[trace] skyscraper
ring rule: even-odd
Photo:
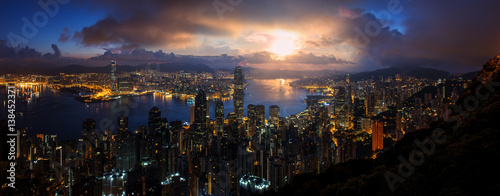
[[[264,127],[265,123],[265,106],[263,105],[257,105],[256,107],[255,105],[256,121],[257,132],[260,133],[260,129]]]
[[[260,129],[264,127],[265,121],[265,106],[263,105],[257,105],[249,104],[247,107],[247,114],[249,126],[249,136],[252,137],[255,133],[260,133]]]
[[[269,118],[271,122],[278,126],[279,126],[280,109],[280,107],[276,105],[272,105],[270,106],[269,107]]]
[[[85,120],[82,124],[84,132],[88,132],[87,133],[91,132],[96,129],[96,124],[95,120],[94,120],[90,118],[89,118]]]
[[[155,106],[149,111],[148,125],[149,129],[149,134],[157,133],[160,130],[161,126],[161,112],[159,108]]]
[[[127,77],[120,77],[122,78],[117,78],[117,91],[121,93],[121,92],[125,92],[130,91],[133,89],[133,84],[131,82],[131,78]]]
[[[195,116],[194,118],[195,114],[194,116],[195,112],[194,114],[195,110],[195,105],[191,105],[190,108],[190,122],[191,126],[193,126],[194,120]]]
[[[128,132],[128,117],[123,114],[122,115],[118,117],[118,129],[119,133],[123,133]]]
[[[365,99],[366,103],[365,106],[366,104],[366,114],[367,116],[371,116],[375,114],[375,94],[372,92],[371,92],[367,94],[367,98]]]
[[[356,159],[356,146],[355,142],[350,139],[343,138],[339,138],[338,141],[337,155],[338,154],[337,162],[340,163],[347,162],[345,161]]]
[[[233,97],[234,105],[234,113],[236,114],[238,121],[242,121],[243,117],[244,103],[244,96],[243,85],[244,87],[243,81],[244,77],[243,74],[242,69],[239,65],[235,68],[234,75],[234,93]]]
[[[128,170],[133,168],[140,159],[138,151],[138,145],[140,145],[136,139],[136,136],[125,132],[119,134],[114,138],[113,151],[116,156],[116,169],[123,170]]]
[[[383,122],[378,120],[375,120],[372,124],[372,150],[375,151],[383,149]]]
[[[222,101],[218,100],[216,103],[215,111],[216,127],[217,135],[222,134],[225,138],[227,135],[223,133],[224,121],[224,106]]]
[[[83,131],[82,136],[83,134],[83,139],[87,140],[89,136],[90,137],[93,134],[95,129],[96,129],[96,124],[95,120],[89,118],[84,121],[83,121],[82,125],[83,127]]]
[[[247,125],[248,123],[248,136],[251,137],[255,134],[256,128],[257,115],[256,114],[256,106],[252,104],[249,104],[247,107],[247,116],[248,120]]]
[[[82,149],[83,157],[88,158],[89,158],[92,153],[93,148],[92,144],[95,144],[95,139],[98,137],[95,135],[96,123],[94,119],[88,118],[83,123],[83,140],[85,141],[85,145],[83,145],[83,151]],[[37,134],[37,137],[39,137],[39,134]]]
[[[196,96],[195,99],[194,123],[196,145],[201,145],[207,135],[208,128],[207,127],[207,110],[208,102],[206,96],[206,95],[203,90],[200,90]]]
[[[116,92],[118,91],[117,79],[116,74],[116,62],[117,61],[113,60],[111,62],[111,92],[115,93]]]

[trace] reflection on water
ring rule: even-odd
[[[161,111],[162,117],[166,117],[169,121],[178,120],[190,122],[190,106],[185,99],[181,99],[163,96],[158,94],[126,98],[111,102],[91,103],[82,103],[75,100],[73,95],[60,93],[53,91],[47,86],[40,86],[36,89],[39,94],[40,99],[33,99],[28,103],[16,102],[16,112],[23,112],[23,116],[16,116],[16,122],[19,127],[28,127],[31,134],[35,133],[57,134],[62,139],[73,139],[81,137],[82,123],[86,118],[93,118],[97,123],[97,129],[101,130],[106,127],[106,123],[112,123],[112,128],[116,131],[116,125],[117,117],[123,113],[129,116],[129,130],[136,130],[138,126],[147,126],[148,118],[148,112],[153,106],[157,106]],[[269,106],[274,105],[280,106],[281,110],[281,116],[286,116],[303,111],[306,107],[304,100],[309,93],[304,90],[291,88],[288,84],[295,79],[271,79],[269,80],[248,80],[245,92],[244,102],[246,116],[246,108],[248,104],[260,104],[266,106],[266,118],[268,118]],[[224,101],[225,115],[233,111],[233,100]],[[214,120],[215,112],[215,102],[209,101],[209,108],[210,117]],[[7,108],[3,107],[2,112],[2,116],[7,117]],[[6,96],[0,96],[0,103],[6,101]],[[3,86],[1,92],[5,95],[5,86]]]

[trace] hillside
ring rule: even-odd
[[[500,195],[500,183],[496,178],[500,171],[498,164],[500,160],[500,125],[497,120],[500,115],[500,55],[485,64],[483,68],[457,101],[455,113],[447,122],[443,121],[435,122],[429,128],[406,134],[393,148],[380,155],[374,160],[356,160],[333,166],[325,172],[316,175],[308,174],[297,176],[292,183],[286,186],[279,193],[269,193],[269,195]],[[418,143],[427,143],[422,145]]]

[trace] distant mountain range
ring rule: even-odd
[[[79,64],[72,64],[64,66],[56,66],[44,61],[37,63],[30,62],[26,63],[13,62],[6,62],[11,66],[5,66],[0,70],[0,74],[19,74],[23,73],[28,74],[33,74],[56,75],[60,73],[72,74],[83,73],[110,73],[110,65],[102,66],[86,66]],[[398,74],[430,79],[449,78],[450,76],[449,72],[437,69],[416,67],[414,68],[405,68],[389,67],[391,68],[380,69],[372,71],[349,74],[352,81],[366,80],[371,78],[376,79],[380,76],[386,77]],[[346,75],[348,72],[336,70],[286,70],[288,69],[272,70],[248,67],[243,67],[244,73],[253,78],[267,79],[270,78],[292,78],[315,77]],[[117,64],[117,72],[129,72],[144,69],[158,69],[162,72],[177,72],[182,70],[186,72],[207,72],[212,73],[217,70],[233,72],[234,66],[224,68],[214,69],[203,63],[193,63],[170,62],[164,63],[143,64],[135,66]],[[466,80],[473,79],[479,71],[467,73],[461,76]]]
[[[366,80],[372,78],[377,80],[379,76],[383,76],[384,78],[398,74],[402,75],[402,74],[419,78],[425,78],[432,79],[436,80],[440,78],[445,78],[449,76],[449,72],[441,70],[429,68],[416,67],[414,68],[404,68],[390,67],[392,68],[380,69],[373,71],[356,73],[350,75],[351,80],[357,81],[362,80]]]
[[[136,66],[122,65],[117,65],[117,72],[126,72],[137,71],[143,69],[158,69],[162,72],[176,72],[182,70],[188,72],[194,71],[201,72],[213,72],[214,70],[204,64],[191,64],[169,63],[163,63],[161,64],[151,64],[149,65],[145,64]],[[98,67],[90,67],[79,65],[70,65],[59,68],[51,70],[51,72],[56,74],[59,73],[66,73],[70,74],[75,73],[109,73],[111,69],[110,65]]]
[[[41,65],[37,66],[29,65],[15,64],[11,64],[13,65],[0,70],[0,74],[6,74],[11,73],[16,74],[25,73],[34,74],[55,75],[61,73],[71,74],[84,73],[110,73],[110,65],[96,67],[79,65],[80,64],[73,64],[65,66],[60,67],[56,67],[52,65]],[[123,72],[121,71],[129,72],[143,69],[147,68],[152,69],[158,69],[162,72],[175,72],[183,70],[187,72],[193,72],[191,71],[202,72],[213,72],[213,69],[204,64],[173,63],[163,63],[159,64],[144,64],[136,66],[124,65],[117,65],[117,72]]]

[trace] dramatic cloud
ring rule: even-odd
[[[338,8],[340,18],[341,17],[348,18],[355,18],[360,16],[366,11],[360,8],[352,9],[348,9],[341,7]]]
[[[261,52],[257,52],[250,55],[245,56],[244,60],[249,63],[254,64],[268,64],[287,65],[292,64],[315,65],[327,65],[352,64],[354,63],[346,60],[339,59],[332,55],[327,55],[329,56],[324,55],[318,56],[311,53],[305,53],[301,51],[295,54],[285,56],[284,59],[279,59],[276,54],[270,52],[265,51]],[[315,69],[314,67],[310,69]]]
[[[382,67],[387,66],[436,66],[444,68],[478,69],[481,64],[500,51],[500,26],[496,25],[500,14],[496,9],[500,6],[500,2],[475,2],[460,0],[451,2],[426,0],[414,1],[367,1],[329,0],[307,1],[298,0],[278,1],[255,0],[231,1],[193,1],[154,0],[138,3],[132,0],[106,0],[93,2],[96,8],[107,8],[107,17],[103,18],[92,25],[79,29],[64,30],[59,39],[62,43],[70,38],[83,46],[113,48],[128,44],[135,47],[118,51],[129,53],[136,48],[162,48],[170,51],[174,50],[197,55],[216,54],[227,54],[234,56],[244,56],[249,64],[261,64],[265,63],[323,65],[345,64],[364,68],[368,66]],[[277,61],[273,54],[265,52],[275,39],[269,33],[275,29],[282,29],[296,34],[300,52]],[[225,44],[219,44],[219,40],[224,40]]]
[[[42,56],[42,53],[34,49],[27,46],[22,47],[20,46],[14,48],[7,45],[7,40],[4,40],[0,39],[0,59],[12,59],[16,60],[33,59],[44,58],[48,60],[58,59],[61,55],[61,52],[56,44],[52,44],[51,46],[54,52],[55,53],[47,53]]]
[[[56,44],[52,44],[51,46],[54,52],[55,53],[47,53],[43,55],[44,58],[49,59],[57,59],[61,56],[61,52]]]
[[[204,12],[213,11],[209,3],[194,3],[191,1],[150,1],[138,3],[136,1],[127,0],[123,1],[105,1],[98,3],[114,7],[109,16],[99,21],[95,24],[84,28],[74,33],[73,39],[86,46],[104,46],[114,44],[137,44],[143,46],[183,47],[193,45],[195,40],[195,35],[218,36],[231,36],[233,30],[219,21],[215,21],[213,17],[204,19],[205,15]]]
[[[60,34],[58,41],[60,42],[64,42],[68,41],[71,36],[69,32],[69,29],[68,28],[64,28],[63,31],[64,32]]]

